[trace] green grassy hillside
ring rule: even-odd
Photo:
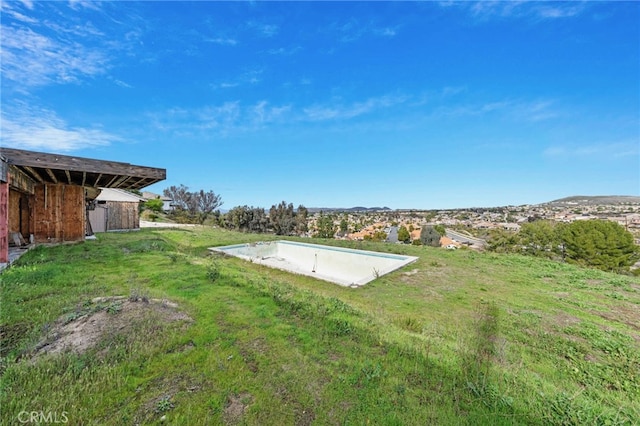
[[[199,227],[195,229],[156,229],[130,233],[100,234],[95,242],[33,249],[0,276],[2,322],[0,424],[14,424],[30,412],[64,416],[68,424],[245,424],[249,425],[368,424],[382,425],[467,424],[635,424],[640,418],[640,279],[590,270],[528,257],[385,244],[326,241],[322,243],[420,256],[416,263],[355,289],[278,271],[235,258],[210,255],[206,247],[275,238]],[[82,338],[82,349],[70,337]]]

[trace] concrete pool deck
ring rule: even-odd
[[[352,249],[322,245],[280,240],[271,242],[251,243],[209,248],[210,251],[227,254],[270,267],[316,278],[344,286],[359,287],[377,278],[416,261],[418,257],[370,251]]]

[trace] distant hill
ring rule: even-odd
[[[640,196],[625,196],[621,195],[601,196],[587,196],[577,195],[554,200],[543,204],[560,205],[601,205],[624,204],[640,204]]]
[[[350,213],[359,212],[371,212],[384,211],[388,211],[393,210],[388,207],[367,207],[355,206],[357,207],[343,208],[335,208],[315,207],[311,207],[306,209],[310,212],[308,213],[327,212],[333,213],[338,212],[346,212]]]

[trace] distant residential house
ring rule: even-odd
[[[627,223],[626,221],[625,226],[629,227],[640,228],[640,214],[630,214],[626,216]]]
[[[444,248],[451,249],[456,249],[461,247],[460,243],[446,236],[442,236],[440,239],[440,246]]]
[[[88,213],[91,229],[94,233],[114,231],[131,230],[135,230],[140,228],[139,210],[140,203],[147,201],[133,193],[119,189],[107,188],[102,188],[101,192],[96,198]]]
[[[505,223],[499,223],[498,226],[505,230],[517,232],[519,231],[521,227],[519,224],[515,223],[503,222]]]
[[[163,211],[168,212],[174,210],[175,206],[173,200],[169,197],[163,196],[150,192],[143,192],[142,197],[146,200],[161,199],[163,202]]]
[[[475,228],[480,229],[490,229],[494,227],[495,226],[492,222],[484,221],[482,222],[480,222],[475,225]]]

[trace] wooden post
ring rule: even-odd
[[[8,263],[9,259],[8,253],[9,235],[9,227],[8,223],[9,217],[9,208],[8,204],[9,200],[9,183],[4,181],[0,181],[0,263]]]

